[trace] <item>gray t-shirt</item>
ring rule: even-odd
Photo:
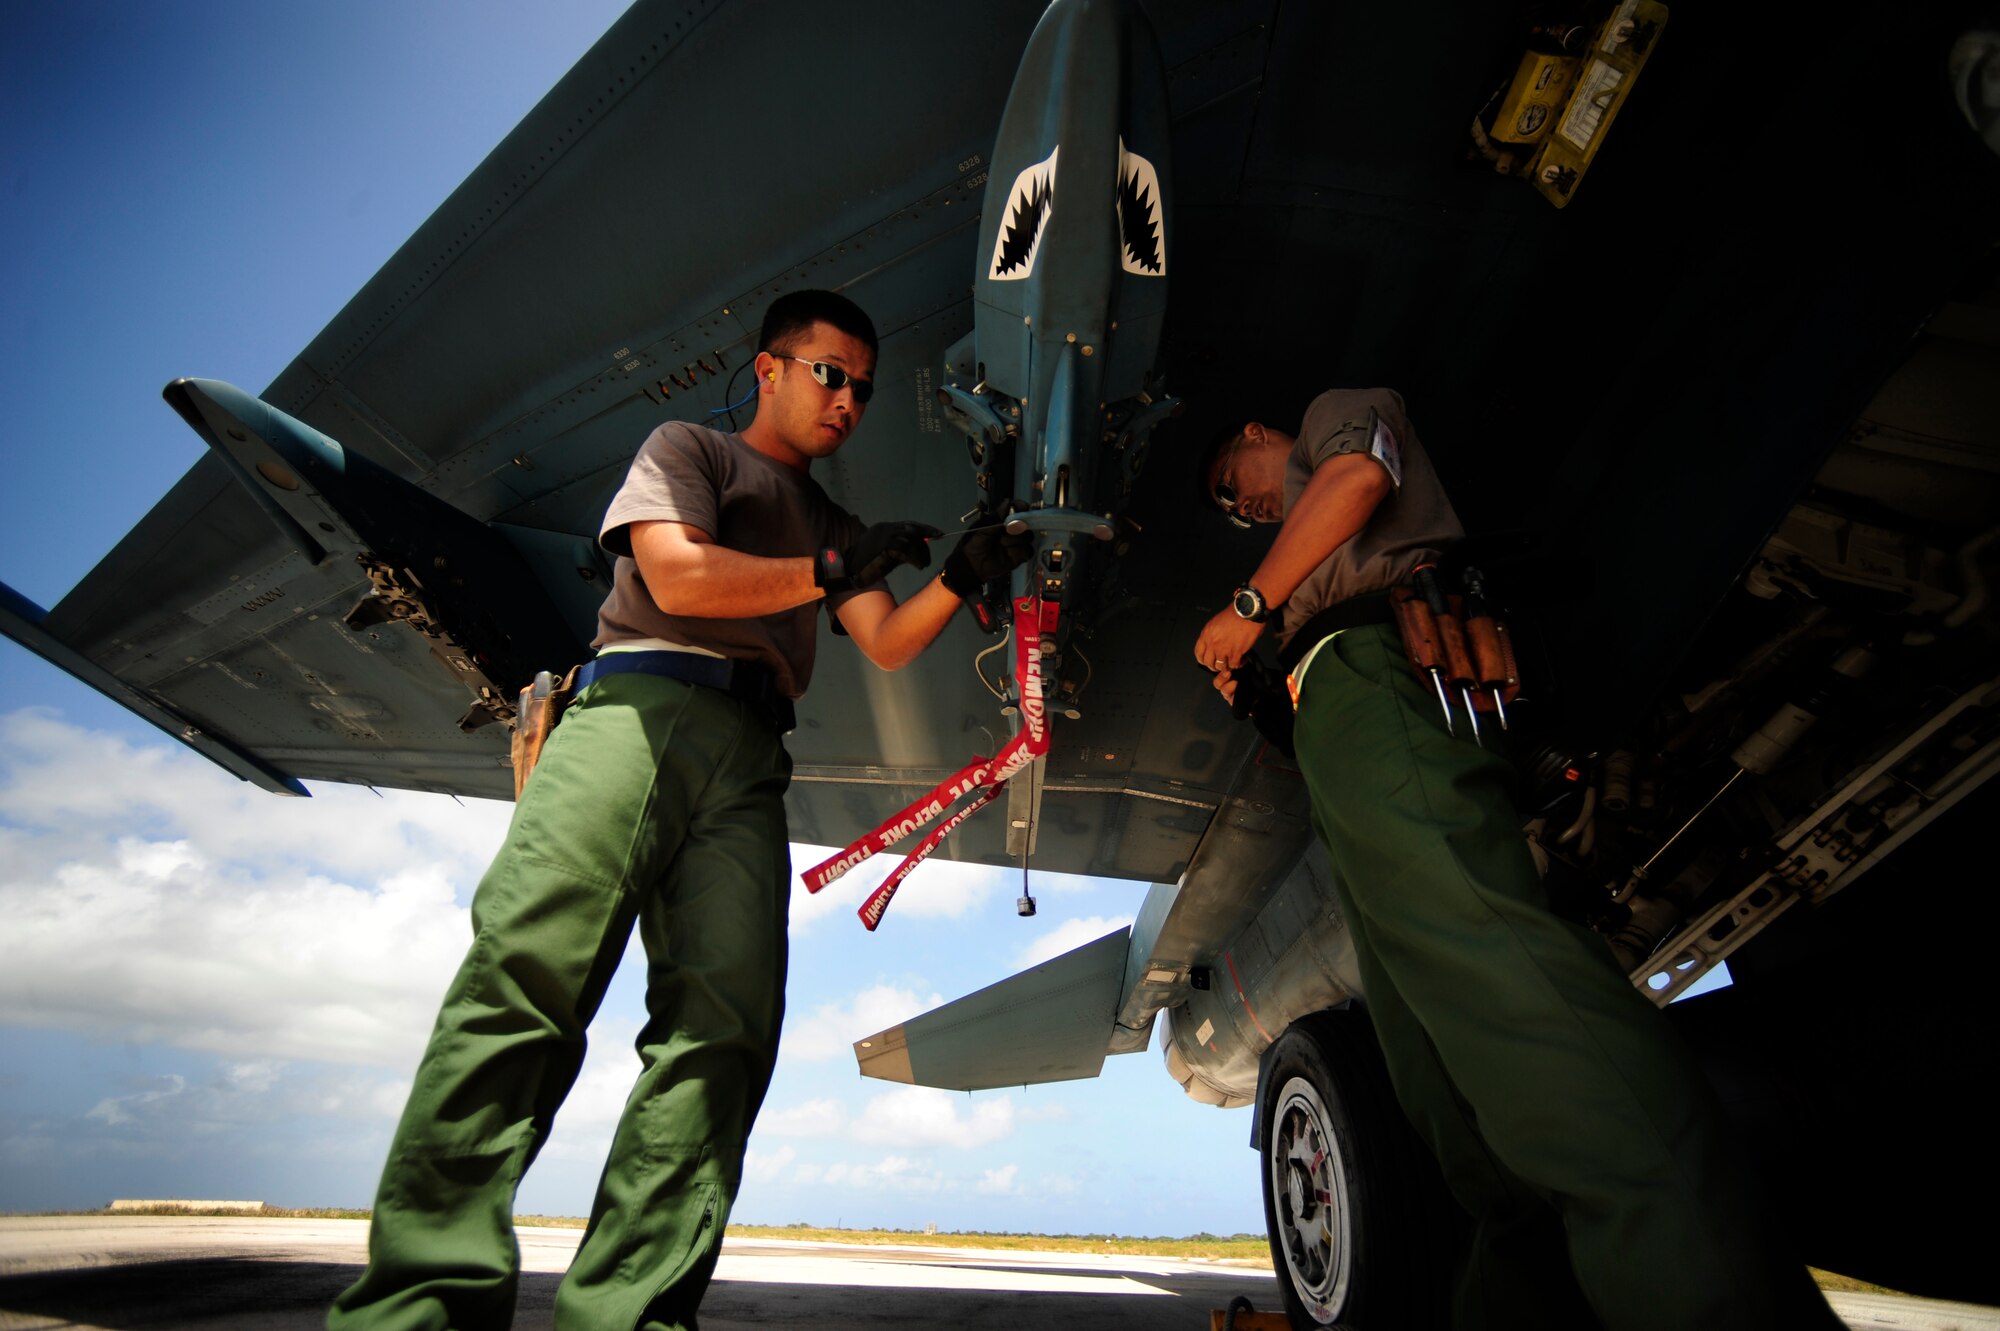
[[[779,690],[792,699],[802,695],[810,680],[815,656],[817,601],[771,615],[734,619],[668,615],[657,606],[632,556],[629,524],[654,520],[678,522],[702,530],[726,548],[761,557],[811,556],[824,546],[847,549],[864,524],[834,503],[810,476],[766,457],[736,435],[672,420],[655,429],[642,446],[603,520],[598,541],[617,558],[612,591],[601,608],[595,648],[639,640],[656,640],[766,665],[775,673]],[[830,595],[825,603],[831,612],[855,592]]]
[[[1334,457],[1353,452],[1373,453],[1398,483],[1376,509],[1367,525],[1320,564],[1290,596],[1280,617],[1280,647],[1314,614],[1341,601],[1386,590],[1402,580],[1417,564],[1436,559],[1443,547],[1463,535],[1463,529],[1408,418],[1401,396],[1386,388],[1326,391],[1310,403],[1286,464],[1285,503],[1289,514],[1317,467]]]

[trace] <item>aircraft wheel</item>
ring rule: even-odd
[[[1265,1215],[1273,1259],[1290,1321],[1298,1328],[1347,1324],[1366,1331],[1382,1325],[1419,1331],[1448,1323],[1451,1268],[1462,1223],[1434,1164],[1399,1110],[1365,1012],[1346,1010],[1313,1014],[1292,1024],[1271,1051],[1260,1106]]]

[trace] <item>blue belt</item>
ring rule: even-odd
[[[573,690],[579,696],[590,684],[609,674],[638,673],[675,679],[724,692],[751,705],[767,718],[780,734],[790,733],[797,725],[792,701],[778,690],[774,673],[757,663],[675,651],[620,651],[603,654],[578,668]]]

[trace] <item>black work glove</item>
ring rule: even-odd
[[[1018,535],[1008,534],[1002,525],[995,524],[967,531],[946,559],[942,571],[942,581],[947,589],[962,597],[979,594],[987,583],[1003,577],[1033,556],[1035,545],[1034,536],[1025,530]]]
[[[898,521],[875,524],[865,529],[845,550],[821,549],[814,559],[814,584],[832,593],[879,583],[892,568],[905,563],[922,570],[931,562],[927,540],[944,534],[938,529],[919,522]]]
[[[1250,720],[1264,738],[1288,758],[1296,758],[1293,737],[1295,713],[1284,678],[1255,657],[1246,657],[1234,673],[1236,688],[1231,710],[1233,718]]]

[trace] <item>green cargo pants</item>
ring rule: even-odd
[[[555,729],[471,907],[475,939],[448,993],[392,1144],[374,1208],[367,1271],[338,1299],[328,1321],[333,1331],[472,1331],[511,1325],[519,1258],[511,1221],[514,1193],[581,1067],[589,1025],[636,922],[647,953],[647,1021],[637,1041],[642,1068],[616,1130],[587,1231],[556,1298],[555,1325],[579,1331],[693,1326],[739,1183],[745,1144],[771,1075],[780,1031],[786,966],[789,859],[783,802],[791,765],[774,727],[753,708],[716,690],[643,674],[614,674],[591,684]]]
[[[1474,1218],[1473,1246],[1460,1280],[1456,1319],[1460,1330],[1591,1325],[1576,1290],[1608,1331],[1773,1331],[1840,1328],[1803,1268],[1775,1239],[1744,1162],[1730,1150],[1702,1072],[1653,1003],[1635,990],[1596,936],[1552,914],[1519,830],[1508,763],[1445,729],[1437,698],[1414,678],[1393,627],[1347,629],[1319,650],[1301,683],[1294,739],[1319,834],[1330,852],[1346,922],[1356,945],[1368,1008],[1402,1106],[1438,1157],[1454,1193]]]

